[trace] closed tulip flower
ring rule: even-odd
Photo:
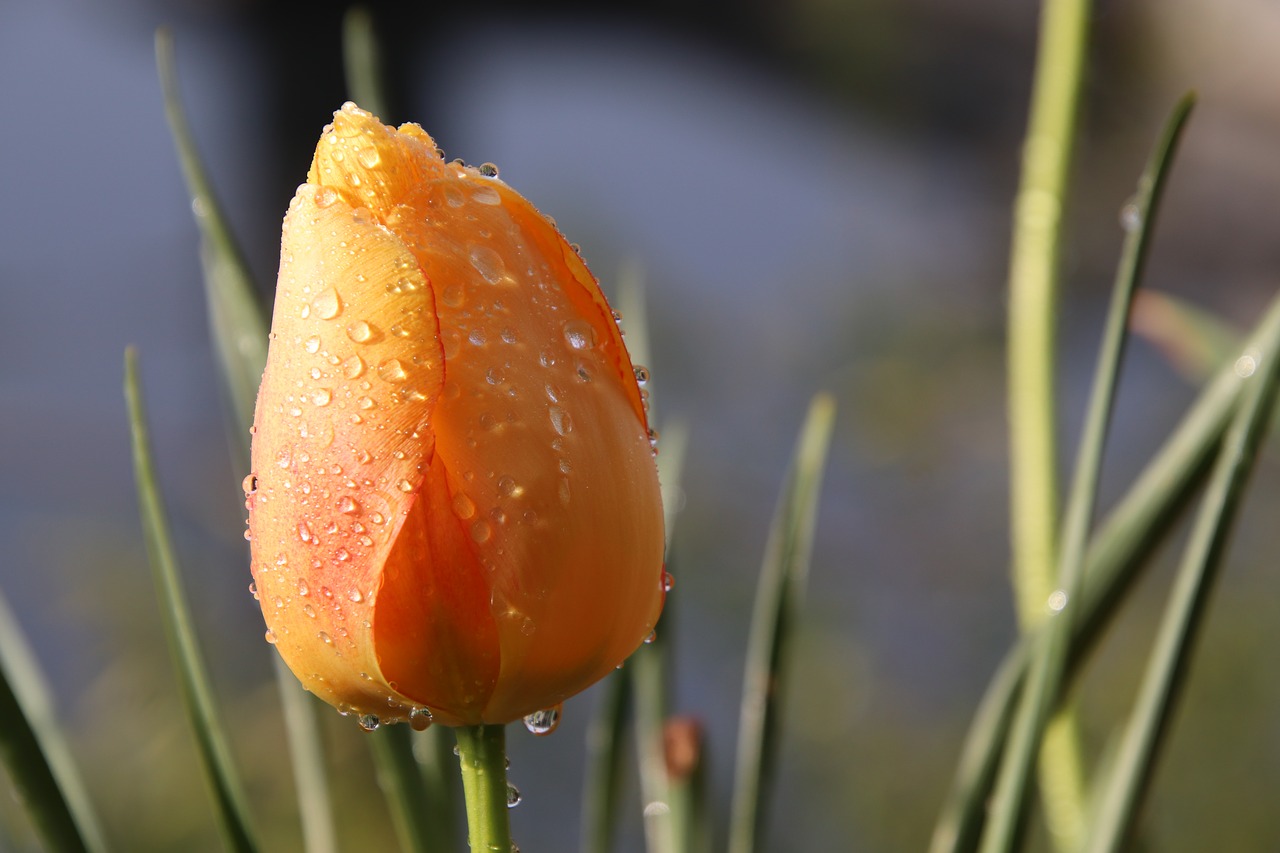
[[[658,482],[642,391],[611,310],[587,267],[550,221],[488,169],[445,162],[430,136],[414,124],[391,128],[349,103],[324,131],[308,175],[284,219],[280,268],[269,353],[256,408],[248,499],[253,578],[272,642],[305,687],[370,727],[390,720],[457,725],[504,723],[556,705],[612,671],[651,633],[663,603],[663,525]]]

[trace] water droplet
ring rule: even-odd
[[[355,499],[348,495],[341,497],[338,503],[338,508],[340,512],[350,515],[355,514],[359,511],[359,504]]]
[[[497,190],[490,187],[482,187],[472,192],[472,199],[481,204],[496,206],[501,205],[501,198]]]
[[[264,637],[267,643],[272,645],[276,644],[277,640],[276,634],[271,630],[267,630]]]
[[[297,526],[297,529],[300,540],[305,543],[313,542],[313,534],[306,521],[300,521]]]
[[[504,497],[513,498],[518,498],[526,491],[511,476],[504,476],[498,479],[497,487],[499,494]]]
[[[553,428],[559,435],[564,436],[571,432],[573,427],[572,419],[568,413],[561,408],[553,406],[549,410],[549,415]]]
[[[470,533],[473,540],[477,543],[483,543],[490,538],[492,531],[490,524],[484,519],[479,519],[473,523],[470,529]]]
[[[1238,377],[1243,379],[1248,378],[1256,372],[1258,365],[1258,359],[1255,353],[1245,353],[1236,360],[1233,366],[1233,370]]]
[[[558,495],[562,504],[567,505],[570,503],[571,497],[570,484],[566,476],[560,479],[558,490]]]
[[[298,594],[304,597],[309,594],[309,587],[305,579],[299,579],[298,584]]]
[[[399,490],[406,493],[413,491],[413,484],[407,479],[400,479],[396,485]]]
[[[304,347],[307,352],[313,354],[319,351],[321,341],[319,336],[313,335],[304,342]]]
[[[656,639],[656,630],[651,630],[644,640],[644,644],[648,645],[653,643]]]
[[[371,398],[367,396],[363,396],[357,399],[357,406],[363,410],[369,410],[376,407],[376,402]]]
[[[416,731],[424,731],[432,724],[433,716],[429,708],[425,707],[415,707],[410,710],[408,716],[408,720],[412,729]]]
[[[469,519],[474,516],[476,509],[474,502],[463,492],[457,492],[452,499],[452,504],[454,512],[459,518],[464,520]]]
[[[303,611],[306,616],[313,619],[316,617],[316,612],[314,608],[311,604],[307,603],[303,605]]]
[[[329,287],[316,296],[311,302],[311,306],[318,318],[327,320],[338,316],[342,309],[342,304],[338,293],[333,287]]]
[[[409,377],[402,364],[398,359],[392,358],[381,363],[378,367],[377,371],[380,378],[388,382],[399,383],[404,381]]]
[[[255,582],[251,582],[248,587],[252,597],[256,600],[259,600],[259,595],[256,584]]]
[[[498,177],[499,173],[498,167],[494,164],[490,162],[485,162],[478,167],[478,171],[482,176],[489,177]]]
[[[1060,589],[1054,591],[1048,596],[1047,605],[1050,610],[1055,613],[1061,612],[1066,606],[1068,601],[1068,594],[1064,591]]]
[[[380,162],[380,154],[377,148],[373,146],[367,146],[359,149],[357,153],[357,159],[367,168],[371,169],[377,167]]]
[[[320,389],[313,394],[312,401],[315,406],[322,407],[328,405],[332,398],[331,392],[326,389]]]
[[[335,559],[340,562],[345,562],[350,560],[350,553],[344,548],[338,548],[334,553]]]
[[[647,368],[641,365],[633,365],[633,371],[637,384],[643,386],[650,380],[650,374]]]
[[[358,343],[365,343],[370,341],[374,335],[373,327],[367,322],[363,320],[359,320],[350,324],[347,328],[347,334],[350,339]]]
[[[670,592],[674,586],[674,579],[672,575],[664,570],[662,574],[662,588],[664,592]]]
[[[369,732],[376,730],[380,724],[379,718],[373,714],[366,714],[358,717],[358,722],[361,728]]]
[[[339,199],[336,191],[329,187],[319,187],[314,194],[314,202],[318,208],[326,208],[330,206]]]
[[[580,350],[595,346],[596,341],[594,330],[589,323],[581,320],[570,320],[564,324],[563,331],[566,340],[572,348]]]
[[[492,248],[482,245],[476,245],[470,249],[470,261],[472,265],[481,275],[485,280],[492,284],[496,284],[503,280],[505,273],[505,265],[501,256]]]
[[[317,636],[323,643],[331,645],[332,641],[331,637],[325,632],[321,631],[322,632],[318,632]]]
[[[1120,224],[1123,230],[1127,232],[1132,232],[1137,230],[1143,225],[1143,219],[1141,211],[1136,202],[1130,201],[1123,205],[1120,211],[1119,218]]]
[[[343,363],[343,372],[347,379],[355,379],[362,375],[366,367],[364,362],[359,355],[353,355]]]
[[[502,369],[497,367],[487,369],[486,374],[486,382],[491,385],[497,385],[501,383],[505,377],[505,375]]]
[[[508,782],[507,785],[506,801],[508,809],[516,807],[522,801],[522,797],[518,789],[512,783]]]
[[[471,330],[468,336],[468,339],[470,343],[476,346],[485,346],[487,338],[484,328],[478,327]]]
[[[542,736],[548,735],[555,731],[559,724],[563,705],[559,705],[535,712],[524,717],[523,722],[527,730],[535,735]]]
[[[253,473],[247,475],[242,482],[242,487],[246,497],[251,495],[256,492],[258,483],[257,478]]]

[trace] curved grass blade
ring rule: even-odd
[[[237,467],[249,470],[249,437],[258,387],[266,361],[268,326],[246,262],[212,187],[189,126],[181,98],[172,37],[163,27],[156,34],[156,54],[166,113],[201,236],[201,254],[211,334],[232,415],[231,430]],[[276,654],[272,654],[285,722],[305,847],[309,853],[335,853],[337,843],[314,700],[304,692]]]
[[[835,401],[829,394],[818,394],[813,398],[792,459],[791,468],[772,524],[758,587],[748,643],[732,799],[728,850],[732,853],[749,853],[755,851],[764,816],[764,790],[776,748],[779,703],[787,669],[787,655],[796,618],[806,583],[823,471],[834,425]]]
[[[1245,357],[1251,360],[1237,365],[1250,384],[1227,434],[1184,555],[1140,690],[1110,775],[1105,779],[1100,806],[1086,850],[1090,853],[1112,853],[1121,849],[1151,780],[1159,750],[1181,692],[1196,639],[1241,500],[1269,422],[1280,380],[1280,343],[1274,341],[1270,347]]]
[[[105,838],[65,738],[57,725],[46,682],[29,645],[4,597],[0,594],[0,757],[19,792],[24,810],[49,849],[98,853],[107,849]]]
[[[1136,224],[1127,237],[1117,272],[1088,407],[1070,496],[1061,534],[1058,588],[1047,605],[1054,614],[1041,631],[1042,640],[1037,644],[995,788],[982,850],[995,853],[1013,848],[1035,765],[1051,714],[1057,706],[1074,616],[1083,581],[1085,549],[1092,520],[1106,434],[1111,415],[1133,296],[1146,261],[1162,191],[1178,142],[1195,100],[1189,94],[1176,106],[1141,177],[1135,202]]]
[[[242,458],[248,460],[248,428],[252,421],[257,391],[266,361],[268,330],[264,312],[256,294],[249,268],[235,239],[198,152],[181,100],[172,36],[162,27],[155,34],[157,64],[163,93],[166,115],[175,144],[185,181],[192,199],[192,208],[201,237],[201,255],[212,335],[220,369],[234,416],[235,433]]]
[[[433,726],[423,731],[414,731],[412,735],[413,755],[417,763],[422,780],[424,801],[420,805],[424,812],[436,848],[442,851],[456,851],[458,805],[461,794],[461,779],[457,769],[457,759],[452,752],[457,740],[442,726]]]
[[[253,851],[258,849],[250,823],[247,801],[222,728],[186,601],[166,514],[154,470],[136,352],[130,347],[125,354],[125,393],[129,414],[135,473],[146,546],[170,650],[173,655],[185,708],[190,719],[207,781],[215,800],[218,821],[226,847],[236,851]]]
[[[428,811],[422,807],[428,800],[426,789],[413,754],[410,727],[391,724],[368,734],[379,786],[384,792],[401,849],[407,853],[443,853],[446,849],[428,821]]]
[[[1208,467],[1238,402],[1245,381],[1234,370],[1234,357],[1202,391],[1177,427],[1099,528],[1089,547],[1085,579],[1067,665],[1068,682],[1092,649],[1149,558],[1206,477]],[[1006,655],[981,702],[964,743],[962,757],[931,842],[930,853],[974,850],[986,811],[986,803],[1016,699],[1037,635],[1023,636]],[[1262,351],[1280,341],[1280,295],[1273,301],[1239,353]]]
[[[388,122],[386,91],[383,79],[379,46],[372,15],[366,6],[354,6],[344,15],[342,33],[343,57],[347,90],[350,98],[366,110]]]
[[[625,750],[625,732],[632,691],[631,669],[624,667],[608,677],[603,684],[601,698],[586,735],[586,767],[582,797],[581,853],[607,853],[611,848],[616,828]]]

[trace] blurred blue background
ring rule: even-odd
[[[819,388],[835,392],[840,408],[769,821],[769,849],[919,850],[927,838],[973,706],[1014,630],[1005,570],[1007,549],[1003,323],[1005,259],[1036,32],[1033,5],[1014,1],[705,2],[544,8],[373,8],[387,43],[395,122],[420,122],[453,158],[492,163],[579,244],[608,293],[628,263],[644,270],[660,418],[683,420],[691,435],[677,539],[675,708],[704,721],[719,814],[727,801],[747,620],[769,516],[806,401]],[[120,384],[123,347],[139,344],[162,474],[199,626],[272,849],[295,849],[290,787],[261,619],[249,594],[238,471],[230,466],[207,332],[194,225],[163,115],[151,44],[156,25],[173,25],[188,109],[211,172],[268,299],[283,214],[323,126],[346,97],[341,78],[340,6],[223,0],[8,0],[0,5],[0,76],[7,98],[0,145],[4,224],[0,237],[0,496],[1,585],[36,647],[112,837],[128,850],[216,849],[216,836],[164,648],[141,547]],[[1121,234],[1117,219],[1167,109],[1190,86],[1202,96],[1168,193],[1147,283],[1202,303],[1243,327],[1274,292],[1280,267],[1280,6],[1265,0],[1116,0],[1095,9],[1062,307],[1065,447],[1071,447]],[[1271,665],[1277,643],[1276,464],[1268,458],[1257,476],[1143,829],[1152,850],[1280,848],[1280,681]],[[512,732],[512,777],[526,795],[512,820],[525,853],[575,846],[583,728],[595,702],[591,692],[569,703],[561,732],[539,741]],[[1193,391],[1151,347],[1131,349],[1104,491],[1113,500],[1172,425]],[[1087,734],[1096,753],[1124,711],[1166,587],[1167,570],[1145,585],[1081,690]],[[344,837],[351,850],[391,836],[354,722],[326,716]],[[14,845],[28,844],[18,808],[4,796],[0,819]],[[634,815],[620,849],[641,850]]]

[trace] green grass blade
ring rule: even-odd
[[[990,816],[982,849],[988,853],[1012,850],[1027,798],[1030,781],[1051,714],[1057,705],[1071,637],[1071,626],[1083,582],[1085,549],[1093,516],[1105,439],[1111,416],[1132,301],[1147,256],[1163,185],[1195,98],[1188,96],[1176,106],[1141,178],[1134,207],[1136,221],[1125,242],[1117,273],[1088,405],[1072,487],[1063,524],[1056,607],[1049,605],[1056,615],[1042,629],[1043,639],[1037,644],[992,799]]]
[[[1230,354],[1235,353],[1243,336],[1239,330],[1213,314],[1169,293],[1146,290],[1139,294],[1135,303],[1132,324],[1133,331],[1159,349],[1183,376],[1196,383],[1206,381]]]
[[[194,141],[181,99],[172,38],[163,28],[156,33],[157,62],[167,116],[201,236],[201,254],[211,334],[232,415],[232,430],[237,467],[246,472],[249,467],[249,434],[259,384],[266,361],[268,324],[245,260],[217,198]],[[336,836],[314,699],[302,691],[295,678],[272,652],[285,722],[306,850],[310,853],[332,853],[336,848]]]
[[[625,733],[632,690],[631,670],[625,666],[608,677],[602,686],[602,695],[586,735],[587,760],[582,796],[581,839],[580,850],[584,853],[607,853],[611,848],[618,820],[618,810],[625,757]]]
[[[796,447],[770,533],[757,591],[748,644],[733,787],[728,850],[732,853],[750,853],[755,850],[765,814],[764,791],[776,746],[779,703],[787,669],[787,655],[806,582],[822,478],[834,424],[835,402],[831,396],[822,393],[813,398]]]
[[[295,677],[278,654],[271,653],[285,727],[298,801],[304,846],[307,853],[337,853],[338,847],[336,828],[333,821],[317,708],[320,701],[300,687]]]
[[[361,107],[379,117],[385,122],[390,121],[380,58],[380,50],[371,12],[364,6],[354,6],[348,10],[343,20],[342,41],[346,84],[349,97]]]
[[[45,679],[29,645],[4,597],[0,594],[0,757],[19,792],[24,809],[49,849],[98,853],[108,848],[82,779],[72,758],[69,746],[56,722],[56,717]]]
[[[426,788],[413,753],[410,727],[403,725],[383,726],[368,734],[379,785],[384,792],[401,849],[407,853],[442,853],[446,850],[428,822],[428,811],[422,807],[428,800]]]
[[[1194,526],[1157,636],[1157,640],[1112,770],[1099,801],[1101,805],[1086,849],[1091,853],[1112,853],[1121,849],[1152,777],[1159,750],[1180,695],[1194,645],[1247,482],[1268,426],[1280,378],[1280,343],[1252,353],[1246,366],[1249,384],[1239,409],[1229,429]]]
[[[663,728],[668,712],[668,647],[670,643],[666,623],[662,623],[654,639],[634,653],[627,663],[634,688],[635,732],[640,788],[643,805],[643,824],[647,853],[685,853],[686,849],[672,819],[670,784],[667,773],[663,740]],[[670,620],[671,603],[668,599],[666,612]]]
[[[458,825],[457,818],[461,792],[461,780],[458,770],[458,761],[453,752],[457,740],[445,726],[432,726],[425,730],[412,732],[413,755],[417,763],[422,781],[425,801],[419,804],[437,850],[452,851],[457,849]]]
[[[1146,562],[1203,481],[1244,385],[1231,359],[1202,390],[1188,412],[1094,535],[1088,552],[1086,574],[1068,662],[1068,675],[1076,671],[1104,630]],[[972,850],[986,813],[986,804],[1014,704],[1036,637],[1024,636],[1006,656],[986,692],[965,740],[960,766],[947,797],[930,849],[932,853]],[[1280,297],[1275,298],[1239,353],[1264,351],[1280,342]]]
[[[131,347],[125,353],[125,393],[129,414],[135,473],[146,546],[169,647],[174,657],[182,698],[196,738],[201,764],[215,801],[217,818],[226,846],[234,851],[252,851],[258,848],[250,824],[247,801],[218,716],[206,668],[202,658],[182,586],[181,577],[153,464],[136,353]]]
[[[268,327],[248,266],[235,239],[198,152],[181,100],[172,36],[163,28],[156,32],[155,42],[157,62],[167,117],[201,237],[201,254],[212,334],[219,365],[233,413],[237,443],[244,459],[248,459],[248,427],[252,422],[254,405],[266,358]]]

